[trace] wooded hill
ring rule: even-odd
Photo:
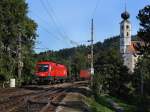
[[[45,61],[43,60],[53,61],[59,63],[64,64],[69,68],[71,73],[74,74],[78,74],[81,69],[89,69],[90,67],[90,58],[88,58],[88,55],[90,55],[91,49],[90,45],[86,46],[87,45],[79,45],[81,46],[70,48],[62,49],[58,51],[51,51],[51,50],[39,53],[40,54],[35,54],[35,57],[36,61]],[[105,59],[103,58],[108,58],[108,56],[113,55],[119,58],[120,58],[119,46],[119,42],[120,36],[115,36],[104,40],[104,42],[98,42],[94,44],[94,66],[96,71],[95,71],[96,73],[99,72],[97,67],[100,65],[99,61]],[[132,39],[137,39],[135,37],[137,36],[132,36]]]
[[[90,58],[88,58],[88,56],[90,53],[90,46],[80,45],[81,46],[71,48],[63,49],[62,49],[58,51],[51,51],[51,50],[43,52],[40,53],[35,55],[36,62],[37,61],[50,60],[55,62],[65,64],[69,68],[71,73],[74,74],[75,74],[79,73],[80,69],[89,69],[90,67]],[[103,57],[106,57],[113,53],[118,57],[120,57],[119,48],[119,36],[115,36],[104,40],[104,42],[98,42],[94,44],[94,63],[95,69],[98,65],[99,67],[99,60],[103,60]],[[98,72],[97,70],[96,68],[96,72]]]

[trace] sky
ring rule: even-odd
[[[28,4],[28,16],[36,22],[38,26],[37,31],[38,36],[37,37],[35,47],[35,51],[37,52],[41,52],[47,50],[54,50],[54,51],[62,49],[67,48],[75,47],[82,44],[90,44],[86,41],[91,39],[91,20],[93,17],[94,21],[94,41],[95,43],[99,41],[103,42],[105,38],[106,39],[114,36],[119,35],[120,31],[120,24],[119,24],[122,20],[120,15],[125,9],[125,3],[126,4],[127,10],[130,14],[130,20],[132,24],[132,33],[134,36],[137,32],[140,26],[139,27],[139,22],[136,17],[138,14],[139,10],[143,8],[147,5],[150,4],[150,0],[126,0],[126,3],[125,2],[125,0],[25,0]]]

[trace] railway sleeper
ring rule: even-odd
[[[46,101],[43,100],[41,101],[29,100],[26,102],[26,112],[41,112],[41,110],[46,110],[43,108],[46,108],[47,105],[49,105],[49,101],[45,100]],[[44,112],[45,111],[43,111],[43,112]]]

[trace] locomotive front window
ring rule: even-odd
[[[38,67],[38,72],[44,72],[48,71],[49,65],[45,64],[39,64]]]

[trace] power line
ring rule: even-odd
[[[46,50],[50,49],[48,48],[44,48],[36,47],[38,48],[33,48],[35,49]]]
[[[96,12],[100,3],[100,0],[97,0],[96,4],[91,17],[92,18],[94,19]]]
[[[43,26],[44,25],[39,24],[44,31],[48,33],[54,37],[58,40],[62,40],[51,32],[52,31],[46,30],[48,29]]]
[[[39,23],[38,24],[40,27],[42,29],[46,32],[56,38],[53,38],[61,41],[62,41],[61,37],[60,39],[59,36],[55,35],[54,33],[50,31],[43,25]],[[43,22],[43,23],[48,24],[45,20],[36,14],[35,12],[31,12],[34,16]],[[44,48],[37,48],[38,49],[45,49],[47,50],[48,48],[47,47],[45,48],[45,45],[44,47],[43,45]],[[42,42],[38,43],[38,44],[42,44],[40,43]],[[35,50],[36,48],[34,48]],[[68,44],[68,43],[67,42],[67,44]]]
[[[49,31],[44,25],[40,24],[38,24],[40,27],[41,28],[46,32],[56,38],[53,38],[61,41],[62,41],[61,38],[60,38],[56,35],[52,33],[54,32]],[[68,45],[70,44],[68,43],[67,43]]]
[[[56,27],[60,36],[63,37],[67,42],[69,39],[69,42],[71,45],[73,40],[70,39],[64,30],[63,29],[63,34],[60,29],[61,28],[59,28],[57,23],[56,22],[56,17],[57,19],[56,15],[54,18],[53,16],[54,14],[55,16],[54,11],[51,6],[52,5],[50,5],[51,13],[50,13],[45,4],[42,0],[40,0],[41,3],[43,7],[49,16],[52,20],[52,21]],[[53,11],[53,15],[51,14]],[[50,4],[49,2],[47,3]],[[65,35],[64,36],[64,34],[65,34]],[[75,42],[74,41],[74,43],[75,43]]]
[[[31,13],[44,23],[47,25],[51,23],[49,22],[48,22],[44,19],[41,17],[36,13],[32,11],[29,12]]]
[[[55,12],[52,7],[51,3],[47,0],[48,5],[49,4],[51,12],[53,13],[55,20],[57,20],[57,22],[62,29],[62,33],[64,34],[66,39],[69,40],[70,43],[73,44],[78,45],[78,42],[76,42],[70,39],[66,32],[63,28],[61,23],[55,13]]]
[[[56,27],[58,32],[62,38],[63,36],[59,28],[58,27],[57,23],[56,23],[54,18],[50,12],[49,14],[49,11],[46,6],[44,2],[41,0],[40,0],[41,4],[46,12],[47,12],[48,16],[49,16]]]
[[[35,47],[34,45],[34,49],[40,49],[44,50],[42,49],[48,50],[50,48],[48,48],[44,45],[43,45],[41,41],[37,41],[34,43],[39,44],[41,44],[39,45],[43,47],[42,48],[40,47]]]
[[[63,36],[66,40],[70,40],[68,41],[72,44],[75,44],[75,42],[69,38],[69,37],[66,32],[63,28],[62,25],[59,20],[55,13],[55,12],[52,7],[49,1],[47,0],[48,5],[49,4],[51,12],[53,13],[55,21],[57,20],[57,25],[61,27],[63,29],[61,30],[64,36]],[[74,43],[72,43],[72,42],[73,42]]]
[[[57,36],[52,33],[54,32],[49,31],[44,25],[38,23],[39,27],[40,25],[42,29],[46,32],[55,37],[59,40],[62,40]],[[36,16],[39,20],[43,21],[43,23],[47,24],[47,22],[39,16],[36,14],[32,12],[32,15],[33,13],[35,17]]]

